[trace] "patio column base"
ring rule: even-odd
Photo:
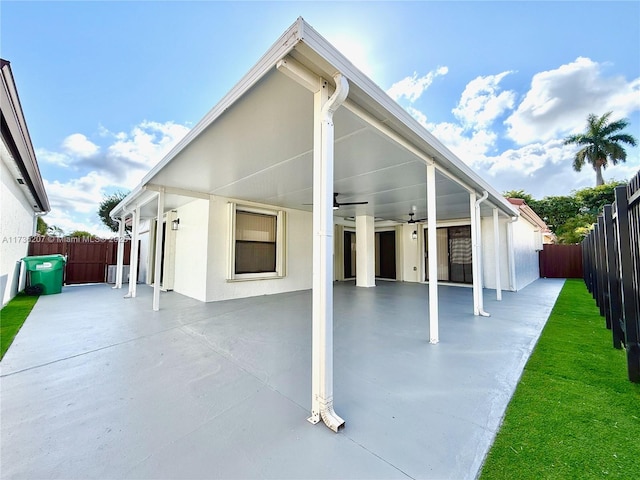
[[[319,423],[320,419],[324,422],[326,426],[336,433],[345,426],[345,421],[339,416],[335,412],[332,404],[328,404],[321,407],[320,412],[315,412],[307,419],[310,423],[315,424]]]

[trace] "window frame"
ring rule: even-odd
[[[285,247],[285,237],[286,219],[284,210],[268,208],[230,202],[229,207],[229,252],[227,274],[227,282],[240,281],[261,280],[282,278],[286,276],[285,261],[286,248]],[[237,212],[249,213],[273,216],[276,218],[276,248],[275,271],[271,272],[247,273],[236,273],[235,263],[236,255],[236,216]]]

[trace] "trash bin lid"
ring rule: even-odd
[[[51,254],[53,255],[29,256],[25,257],[22,259],[25,263],[28,270],[33,271],[48,269],[61,268],[65,265],[66,261],[65,257],[60,254]]]

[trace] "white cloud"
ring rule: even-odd
[[[94,171],[86,175],[78,178],[71,179],[66,182],[55,181],[51,182],[44,180],[45,186],[52,208],[56,209],[72,211],[80,213],[89,213],[97,210],[97,206],[102,199],[104,188],[108,186],[112,183],[108,178]]]
[[[501,91],[500,84],[510,72],[478,77],[468,83],[452,113],[456,120],[437,123],[429,122],[426,114],[411,105],[405,107],[411,115],[457,156],[500,191],[522,189],[539,198],[550,195],[568,195],[571,191],[595,185],[595,173],[588,167],[577,173],[571,167],[576,147],[563,145],[562,138],[571,131],[584,131],[586,116],[592,112],[603,113],[612,109],[615,118],[625,117],[640,109],[640,79],[629,81],[620,76],[606,77],[603,73],[604,65],[581,57],[574,62],[533,76],[531,87],[515,111],[517,96],[515,91]],[[639,148],[627,149],[628,158],[626,163],[608,167],[604,172],[605,181],[630,179],[640,168]],[[500,137],[506,133],[518,143],[515,147],[505,150],[499,142]],[[417,81],[409,84],[416,89],[406,88],[406,98],[411,99],[412,92],[419,96]],[[511,112],[505,124],[510,129],[506,132],[495,120]]]
[[[513,109],[516,97],[516,93],[512,91],[504,91],[500,92],[500,83],[503,78],[512,72],[506,71],[497,75],[479,76],[467,84],[458,104],[452,111],[456,117],[465,125],[477,128],[486,128],[497,118],[506,111]]]
[[[46,220],[48,224],[58,226],[68,233],[74,230],[85,230],[95,233],[106,234],[97,217],[98,206],[107,192],[115,190],[129,190],[136,186],[144,175],[168,153],[184,136],[190,130],[186,127],[172,122],[163,123],[143,121],[129,132],[112,133],[101,125],[99,135],[106,143],[101,147],[90,141],[85,135],[78,133],[68,136],[61,145],[62,152],[51,152],[39,149],[39,158],[62,167],[66,167],[73,163],[74,170],[80,172],[76,178],[70,177],[65,181],[44,182],[49,197],[52,209]],[[69,170],[64,171],[68,176]]]
[[[429,72],[420,78],[415,71],[412,77],[407,77],[395,83],[387,90],[387,94],[391,96],[394,100],[398,101],[403,97],[412,103],[419,99],[422,94],[433,82],[436,77],[446,75],[448,72],[448,67],[442,66],[433,71]]]
[[[189,128],[172,122],[162,123],[145,121],[133,128],[129,134],[121,132],[114,134],[116,141],[108,147],[104,162],[103,169],[111,175],[124,187],[130,189],[134,187],[152,167],[156,165],[188,132]]]
[[[39,148],[35,150],[36,157],[38,161],[55,165],[66,168],[70,166],[71,162],[71,158],[67,154],[60,152],[53,152],[42,148]]]
[[[85,135],[79,133],[75,133],[65,138],[62,143],[62,149],[71,156],[79,158],[89,158],[94,156],[99,153],[100,147],[89,140]]]
[[[603,71],[606,65],[595,62],[588,58],[579,57],[575,61],[555,69],[538,73],[533,76],[530,89],[516,110],[505,122],[508,136],[520,145],[562,137],[569,133],[583,131],[588,113],[602,114],[613,110],[615,119],[625,117],[640,108],[640,78],[628,81],[623,76],[605,77]]]

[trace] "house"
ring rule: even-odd
[[[2,254],[0,258],[0,291],[3,306],[21,290],[20,280],[20,260],[27,255],[29,238],[35,234],[38,216],[46,214],[50,209],[49,201],[44,186],[20,102],[10,63],[4,59],[0,59],[2,82],[1,101],[1,126],[2,144],[0,154],[1,158],[0,227],[2,234]]]
[[[333,281],[355,280],[355,287],[372,288],[380,281],[428,282],[429,297],[425,299],[424,315],[431,343],[438,343],[438,283],[447,282],[472,286],[474,302],[468,308],[477,315],[489,315],[483,309],[483,286],[495,289],[499,299],[503,289],[516,290],[525,286],[535,275],[518,277],[520,256],[515,251],[521,231],[514,226],[523,220],[517,209],[425,129],[420,124],[300,17],[225,97],[183,139],[110,214],[120,222],[122,236],[125,223],[132,223],[133,242],[128,297],[136,297],[139,257],[147,270],[146,282],[154,285],[153,310],[160,309],[160,290],[170,290],[206,302],[311,289],[313,301],[312,423],[322,420],[336,432],[343,420],[333,411],[332,376]],[[120,259],[116,287],[122,287],[122,263]],[[141,255],[140,244],[149,251],[148,262]]]

